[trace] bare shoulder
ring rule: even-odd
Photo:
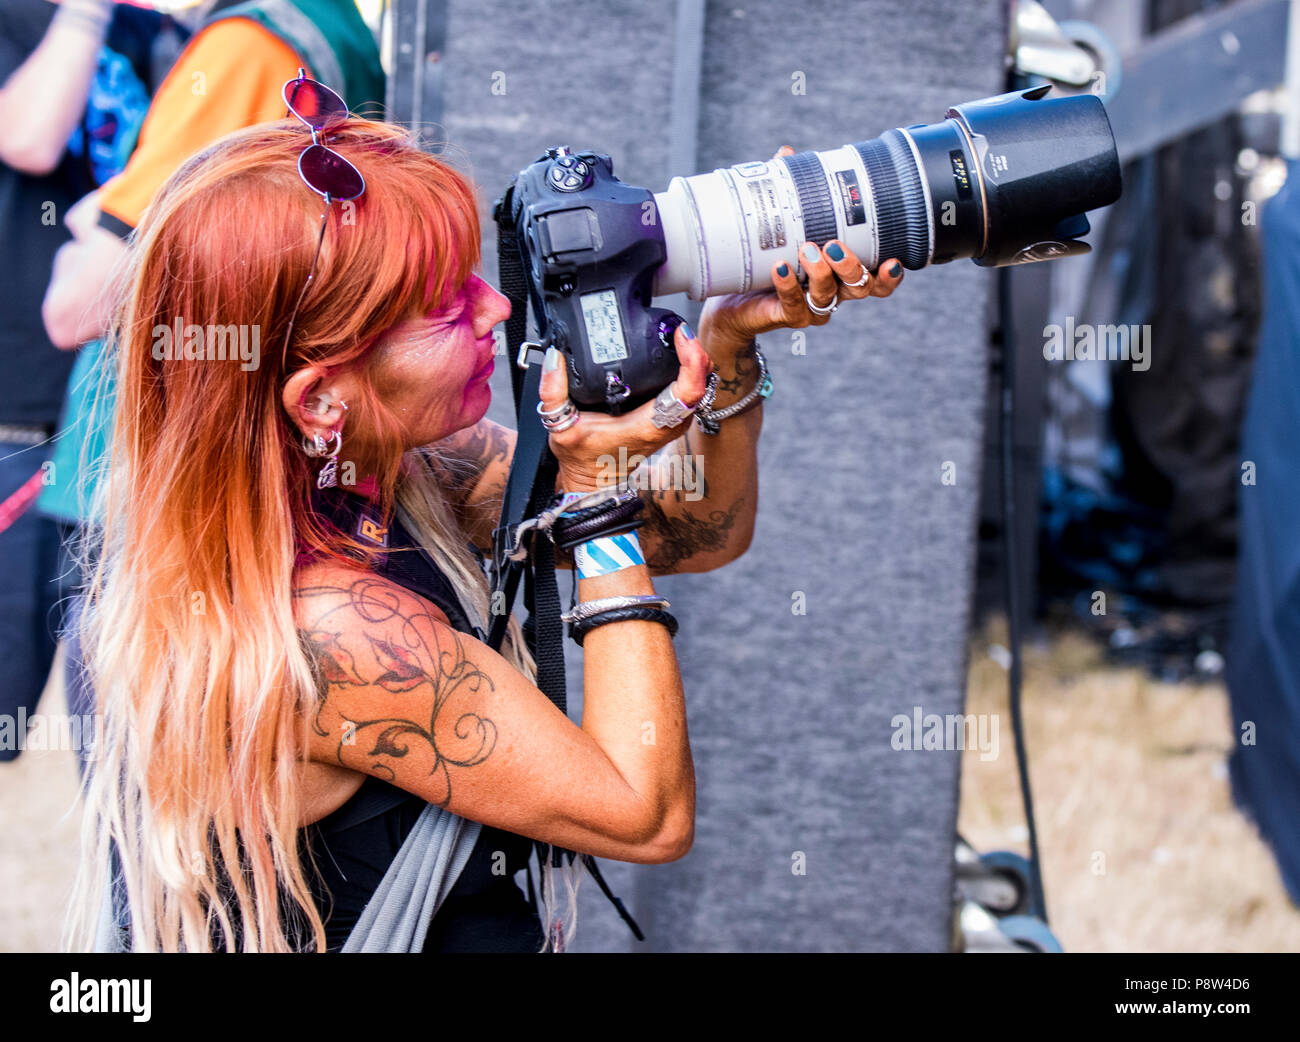
[[[294,572],[292,596],[295,621],[300,632],[311,646],[333,635],[402,623],[414,625],[424,618],[450,628],[450,621],[440,607],[391,580],[359,566],[354,567],[335,561],[321,561],[301,567]]]
[[[302,567],[294,577],[293,608],[299,637],[316,674],[317,703],[310,713],[309,756],[316,761],[376,775],[401,784],[393,759],[405,757],[412,736],[423,736],[434,750],[456,749],[450,762],[469,765],[486,758],[495,743],[495,725],[482,716],[482,698],[522,680],[508,663],[472,637],[455,631],[441,608],[396,583],[370,571],[329,562]],[[444,708],[453,720],[478,720],[477,739],[451,732],[438,719]],[[449,795],[442,790],[433,798],[442,803]]]
[[[301,825],[311,824],[336,810],[355,794],[365,778],[365,772],[336,756],[321,755],[322,739],[328,739],[324,708],[332,688],[361,680],[360,672],[370,671],[370,664],[357,665],[352,656],[375,638],[381,648],[392,639],[392,627],[382,620],[413,619],[426,615],[432,625],[447,618],[439,608],[397,585],[363,569],[331,561],[300,567],[294,573],[292,606],[300,640],[315,673],[317,704],[309,714],[312,734],[307,756],[299,766],[299,779],[303,805]],[[400,659],[401,653],[394,649],[382,654],[391,659]]]

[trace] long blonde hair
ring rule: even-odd
[[[115,372],[117,401],[110,456],[90,516],[103,518],[77,549],[88,579],[78,633],[104,730],[83,788],[82,858],[66,939],[72,948],[92,946],[105,892],[117,881],[127,896],[132,951],[296,950],[287,922],[304,924],[316,951],[325,951],[324,928],[298,855],[298,770],[317,693],[312,665],[298,638],[291,599],[295,562],[301,549],[341,558],[369,549],[320,521],[311,510],[312,467],[280,402],[284,379],[303,365],[356,369],[364,388],[351,413],[363,412],[388,452],[378,480],[380,509],[395,510],[451,580],[472,622],[488,619],[489,587],[433,466],[421,451],[404,452],[399,422],[366,381],[367,355],[385,329],[448,302],[478,263],[479,229],[473,186],[462,174],[419,149],[408,131],[354,118],[331,132],[329,144],[360,168],[368,189],[354,204],[334,204],[313,280],[307,284],[323,206],[296,172],[305,133],[289,121],[254,126],[221,139],[187,161],[164,185],[136,230],[104,373]],[[178,320],[260,329],[259,364],[156,357],[157,330]],[[502,654],[532,680],[536,670],[513,619]],[[544,919],[551,948],[555,885],[549,866],[543,866]],[[578,863],[564,873],[569,900],[562,941],[573,934]],[[286,357],[281,357],[289,314],[306,283]]]

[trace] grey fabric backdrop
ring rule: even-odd
[[[649,935],[637,943],[592,882],[584,882],[577,949],[588,951],[928,951],[947,950],[959,753],[893,751],[891,717],[961,711],[978,488],[991,274],[962,262],[908,275],[891,301],[863,301],[807,335],[806,354],[796,355],[789,331],[763,338],[775,382],[760,443],[761,501],[754,545],[744,558],[715,573],[659,580],[683,626],[676,645],[683,669],[697,777],[697,825],[694,850],[682,861],[653,867],[602,862],[607,878]],[[876,135],[889,127],[939,119],[949,105],[1000,91],[1004,26],[1001,0],[818,0],[802,3],[734,1],[707,5],[699,140],[701,170],[771,155],[781,144],[822,149]],[[452,0],[445,57],[447,138],[463,151],[484,193],[485,271],[496,270],[488,207],[510,176],[551,144],[594,148],[611,154],[620,178],[658,190],[667,185],[673,5],[581,0],[562,5],[536,0]],[[494,418],[513,425],[507,367],[492,376]],[[570,715],[581,714],[581,652],[569,642]],[[792,614],[796,590],[806,595],[806,615]],[[940,480],[945,461],[954,465],[955,485]],[[796,71],[806,78],[806,94],[793,93]]]

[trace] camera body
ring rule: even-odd
[[[683,318],[668,310],[650,306],[655,276],[668,257],[653,193],[618,181],[609,156],[554,147],[519,174],[514,183],[511,214],[528,278],[542,344],[560,349],[567,363],[570,397],[580,406],[618,414],[646,401],[674,379],[679,365],[672,338]]]

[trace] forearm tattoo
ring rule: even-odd
[[[724,550],[729,540],[729,534],[744,503],[744,499],[737,499],[729,508],[709,510],[704,516],[697,516],[685,506],[681,492],[658,492],[643,493],[645,523],[642,529],[654,537],[642,544],[647,566],[653,571],[672,572],[680,562],[697,554]],[[661,501],[665,495],[673,495],[680,508],[671,516],[664,511]]]
[[[740,395],[742,391],[750,386],[749,376],[757,372],[757,362],[749,355],[738,355],[734,361],[734,375],[730,378],[724,378],[719,369],[718,389],[733,394]]]
[[[310,626],[298,631],[317,673],[318,697],[312,721],[314,732],[322,737],[338,737],[334,755],[339,765],[395,780],[393,763],[423,745],[434,754],[430,773],[439,780],[430,802],[446,807],[451,799],[451,767],[470,767],[486,761],[496,745],[497,727],[481,712],[494,690],[493,681],[467,658],[463,639],[424,611],[410,609],[414,598],[400,595],[382,580],[364,577],[346,586],[323,585],[298,588],[294,596]],[[374,689],[406,694],[411,715],[374,716],[361,710],[372,701]],[[336,715],[343,722],[336,735],[326,726],[327,714]]]

